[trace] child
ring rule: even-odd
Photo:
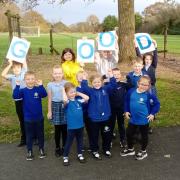
[[[157,47],[157,43],[153,38],[152,41],[155,47],[155,50],[153,52],[153,56],[151,53],[152,57],[152,65],[156,70],[158,61]],[[136,42],[135,40],[135,48],[137,56],[143,59],[144,59],[144,55],[141,55]]]
[[[116,47],[114,51],[108,50],[101,51],[97,51],[95,54],[95,63],[98,74],[99,73],[103,76],[103,80],[104,79],[108,78],[108,73],[109,69],[112,69],[116,67],[118,62],[118,55],[119,51],[118,42],[118,38],[116,35]]]
[[[143,60],[140,58],[138,57],[132,61],[133,67],[133,71],[128,73],[128,75],[126,77],[129,90],[131,88],[135,88],[137,87],[137,83],[141,76],[146,75],[146,74],[143,70],[142,72],[143,66]]]
[[[84,66],[84,64],[80,64],[76,62],[75,61],[75,54],[72,49],[68,48],[65,48],[62,52],[61,59],[62,67],[64,74],[65,79],[70,82],[74,84],[76,86],[78,85],[77,78],[76,80],[76,75],[78,71],[83,70],[82,66]]]
[[[120,68],[114,68],[113,70],[112,68],[113,75],[115,78],[117,83],[117,87],[111,91],[110,96],[109,94],[110,99],[111,111],[111,119],[110,117],[111,131],[112,136],[113,138],[113,133],[116,122],[116,118],[117,119],[119,135],[120,135],[120,147],[125,147],[125,133],[124,116],[124,99],[126,94],[127,88],[127,83],[121,81],[121,73],[119,69]]]
[[[83,107],[83,118],[85,125],[86,130],[87,132],[89,147],[88,146],[88,151],[92,151],[90,149],[91,144],[90,146],[91,142],[90,137],[90,127],[88,115],[88,103],[84,103],[82,107]],[[84,92],[81,86],[81,81],[82,83],[83,77],[85,72],[83,71],[79,71],[76,76],[77,77],[78,85],[76,88],[77,91],[83,93],[84,93]]]
[[[155,69],[152,64],[153,60],[153,56],[149,53],[148,53],[144,55],[143,58],[144,64],[143,71],[146,72],[149,77],[150,77],[151,81],[151,88],[150,90],[152,94],[153,92],[156,96],[157,93],[156,92],[155,82],[156,84]]]
[[[89,87],[87,81],[87,77],[88,76],[84,75],[84,79],[81,83],[81,86],[84,91],[90,98],[88,105],[88,115],[90,119],[90,124],[91,144],[91,148],[92,154],[95,159],[101,160],[101,157],[98,151],[99,149],[98,142],[99,132],[101,132],[102,138],[102,146],[104,154],[107,157],[111,157],[110,146],[111,141],[111,137],[110,124],[109,119],[111,115],[111,112],[109,98],[109,93],[112,89],[116,87],[116,81],[114,77],[111,76],[113,76],[112,72],[109,72],[110,79],[110,83],[104,86],[103,85],[102,77],[98,74],[94,75],[91,76],[90,81],[93,87]]]
[[[26,160],[33,160],[33,148],[32,150],[33,142],[33,137],[37,137],[39,145],[39,158],[43,158],[45,157],[44,148],[44,120],[42,110],[42,106],[41,99],[47,96],[46,90],[45,89],[42,84],[42,80],[36,80],[34,72],[30,71],[27,71],[25,75],[25,79],[26,87],[21,89],[20,88],[20,84],[17,80],[17,84],[13,92],[13,98],[18,99],[23,99],[23,109],[25,126],[26,134],[27,154]]]
[[[63,156],[63,164],[64,166],[68,166],[69,164],[69,159],[68,157],[71,146],[73,142],[74,137],[76,137],[77,143],[77,149],[78,157],[77,157],[80,163],[85,163],[85,159],[83,155],[82,156],[83,140],[83,129],[84,125],[83,120],[83,113],[81,103],[86,102],[88,101],[89,97],[83,93],[77,92],[75,86],[71,83],[66,83],[64,87],[65,92],[64,93],[64,99],[66,108],[65,113],[66,111],[67,123],[67,139],[64,150]],[[79,99],[75,96],[79,96],[82,98],[80,99]]]
[[[63,92],[63,88],[64,84],[68,81],[63,80],[63,73],[62,68],[58,65],[57,65],[53,67],[52,78],[53,76],[53,81],[48,83],[47,87],[48,91],[48,111],[47,116],[52,122],[54,126],[55,132],[55,136],[54,136],[56,147],[55,152],[55,156],[57,157],[61,156],[65,145],[67,134],[67,127],[66,120],[64,112]],[[61,149],[60,143],[61,133],[62,135],[62,147]]]
[[[15,61],[9,60],[8,59],[9,65],[3,70],[1,76],[10,81],[12,89],[13,91],[16,85],[16,82],[17,80],[20,81],[20,88],[21,88],[25,87],[24,80],[24,76],[27,70],[27,65],[25,60],[23,64]],[[24,124],[23,110],[22,105],[22,98],[17,98],[19,99],[14,99],[15,104],[16,112],[17,113],[20,125],[21,135],[21,139],[19,145],[18,143],[18,147],[22,147],[22,146],[26,145],[26,138]],[[12,67],[13,74],[8,74],[8,73]]]
[[[160,104],[159,101],[155,95],[148,92],[151,84],[151,79],[147,76],[143,76],[139,79],[138,83],[138,87],[132,89],[128,91],[125,101],[125,118],[130,119],[127,130],[127,139],[128,149],[124,149],[120,154],[122,156],[135,155],[135,151],[133,145],[134,134],[135,134],[137,128],[139,128],[141,135],[142,139],[141,146],[141,150],[137,153],[135,157],[137,160],[141,160],[147,157],[147,153],[146,148],[148,144],[148,132],[149,122],[154,120],[154,115],[158,112],[160,108]]]

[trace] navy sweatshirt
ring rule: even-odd
[[[31,89],[30,89],[26,87],[22,89],[20,89],[20,86],[16,85],[16,86],[13,92],[13,97],[14,99],[18,99],[22,98],[23,100],[23,105],[24,121],[29,122],[34,121],[38,121],[43,120],[42,105],[41,99],[47,96],[47,93],[43,85],[39,86],[35,86]]]
[[[111,115],[111,111],[109,99],[109,95],[110,91],[114,88],[116,88],[117,84],[115,78],[113,77],[114,78],[110,78],[110,83],[109,83],[106,85],[105,85],[99,89],[92,88],[88,86],[87,80],[83,80],[81,83],[81,86],[84,92],[90,97],[88,105],[88,115],[91,120],[95,122],[100,122],[109,120],[109,118]]]

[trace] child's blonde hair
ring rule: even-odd
[[[138,81],[138,84],[144,80],[147,80],[150,86],[151,84],[151,80],[149,76],[148,75],[144,75],[143,77],[142,75]]]
[[[143,61],[140,57],[136,57],[136,58],[132,60],[132,65],[137,64],[135,63],[142,64],[143,66]]]
[[[95,75],[91,75],[89,79],[90,83],[93,84],[91,83],[95,80],[94,79],[98,78],[102,79],[100,80],[103,81],[102,76],[99,74],[93,74]]]
[[[25,74],[24,78],[26,78],[26,77],[31,75],[35,76],[35,73],[32,71],[27,71]]]
[[[71,89],[75,89],[75,87],[72,83],[68,82],[66,84],[65,82],[64,88],[66,93]]]

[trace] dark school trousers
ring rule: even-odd
[[[118,130],[120,138],[120,141],[124,141],[125,139],[125,131],[124,118],[123,113],[124,113],[121,109],[115,108],[111,108],[111,114],[110,121],[111,135],[111,139],[113,136],[113,132],[115,127],[116,121],[117,119],[118,126]]]
[[[91,148],[92,152],[97,152],[99,149],[98,141],[99,139],[99,134],[101,131],[102,141],[102,147],[103,151],[110,151],[111,135],[110,125],[110,121],[109,120],[103,121],[98,122],[90,120],[91,139],[92,145],[91,143]]]
[[[64,125],[54,125],[55,131],[54,139],[55,139],[56,148],[60,148],[61,146],[60,147],[61,136],[62,134],[62,148],[64,148],[66,142],[67,134],[67,124],[62,124]]]
[[[87,133],[88,141],[89,145],[88,143],[90,149],[91,145],[91,141],[90,128],[90,121],[88,115],[88,113],[87,112],[83,112],[83,118],[85,126],[86,131]]]
[[[146,150],[146,148],[148,144],[148,132],[149,124],[143,125],[137,125],[130,123],[129,122],[126,133],[127,137],[127,142],[129,150],[130,149],[132,149],[134,144],[134,136],[137,131],[138,128],[139,130],[139,131],[141,135],[141,150],[144,150],[142,151]]]
[[[32,151],[32,149],[34,137],[37,137],[39,146],[39,149],[44,149],[44,120],[40,120],[36,121],[33,121],[29,122],[25,121],[26,138],[26,142],[27,148],[28,151]]]
[[[16,113],[17,113],[20,125],[21,137],[21,142],[26,142],[26,138],[25,129],[24,122],[23,107],[23,100],[17,100],[19,101],[15,101],[15,103]]]
[[[77,144],[77,152],[78,154],[82,154],[83,144],[83,128],[78,128],[80,129],[68,129],[67,132],[67,137],[66,144],[65,144],[63,156],[66,157],[68,157],[70,150],[71,147],[73,142],[74,138],[76,138]]]

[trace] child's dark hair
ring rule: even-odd
[[[65,83],[64,87],[66,94],[70,89],[74,89],[75,87],[72,83],[68,82],[66,83]]]
[[[23,65],[23,64],[19,62],[15,61],[12,61],[12,66],[21,66],[22,69]]]
[[[64,54],[66,54],[68,52],[72,54],[72,61],[75,62],[75,54],[71,48],[66,48],[62,51],[61,58],[61,63],[63,63],[67,60],[64,59]]]
[[[145,59],[147,56],[151,56],[150,57],[153,62],[153,55],[151,53],[147,53],[143,55],[143,62],[145,65]]]
[[[120,69],[116,67],[117,68],[113,68],[112,71],[120,71]]]

